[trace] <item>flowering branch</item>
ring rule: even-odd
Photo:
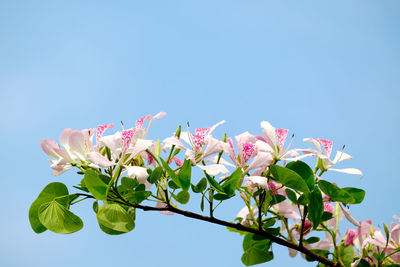
[[[136,121],[135,127],[105,136],[105,131],[115,125],[106,124],[94,129],[77,130],[65,129],[60,136],[61,146],[53,140],[45,139],[41,142],[41,147],[50,158],[53,175],[59,175],[75,166],[84,177],[74,188],[82,192],[70,194],[65,184],[54,182],[47,185],[32,204],[28,214],[33,231],[40,233],[48,230],[62,234],[69,234],[80,230],[83,226],[82,220],[69,210],[71,206],[87,199],[94,199],[93,208],[102,231],[111,235],[118,235],[130,232],[135,228],[136,209],[147,211],[158,211],[164,214],[176,214],[224,226],[230,230],[244,235],[242,262],[247,266],[263,263],[273,259],[272,242],[289,248],[289,255],[293,257],[299,252],[308,260],[316,261],[327,266],[376,266],[400,264],[400,223],[391,223],[391,230],[384,224],[384,234],[368,220],[362,223],[351,216],[348,209],[344,208],[347,204],[360,204],[364,198],[366,191],[348,186],[343,188],[320,177],[331,170],[361,176],[361,171],[353,168],[341,169],[332,168],[338,163],[352,157],[341,150],[337,152],[334,160],[330,159],[334,143],[324,139],[305,138],[304,141],[311,143],[315,149],[305,148],[290,149],[291,143],[285,146],[288,130],[275,128],[265,121],[261,123],[262,135],[258,136],[245,132],[233,138],[225,136],[219,140],[211,136],[215,129],[226,121],[220,122],[211,127],[195,129],[195,133],[182,132],[180,126],[173,136],[165,139],[161,142],[146,139],[150,126],[166,114],[162,112],[153,117],[146,116]],[[214,212],[223,203],[239,194],[245,205],[234,218],[237,223],[220,220],[214,217]],[[203,213],[205,202],[209,207],[209,216],[181,209],[177,206],[189,203],[191,194],[201,194],[200,208]],[[341,240],[339,221],[345,218],[358,229],[348,229]],[[205,177],[196,181],[192,177],[193,167],[201,168]],[[316,157],[316,162],[313,168],[302,160],[308,157]],[[325,240],[312,234],[316,232],[325,232]],[[155,207],[141,204],[150,201],[157,202]],[[146,129],[144,126],[145,121],[149,121]]]

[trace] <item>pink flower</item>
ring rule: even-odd
[[[296,150],[289,150],[290,144],[286,149],[284,146],[288,131],[287,129],[277,129],[272,126],[268,121],[261,122],[261,126],[264,137],[257,136],[258,140],[256,143],[258,150],[264,152],[268,152],[272,154],[274,159],[278,161],[279,160],[297,160],[301,158],[296,158],[299,156]],[[306,156],[301,156],[304,157]]]
[[[357,169],[353,168],[337,169],[331,168],[341,161],[351,159],[352,157],[342,151],[337,151],[334,159],[330,161],[330,157],[332,150],[333,142],[328,140],[322,139],[304,138],[303,141],[311,143],[317,150],[307,149],[298,150],[308,155],[317,156],[321,162],[318,166],[321,170],[325,171],[330,170],[350,174],[363,175],[361,171]]]
[[[206,158],[214,154],[219,153],[222,149],[221,142],[213,137],[212,134],[216,127],[226,122],[224,120],[210,127],[202,128],[195,128],[195,134],[191,134],[190,132],[181,132],[180,139],[178,137],[174,136],[164,139],[163,142],[165,144],[165,148],[172,148],[172,146],[185,151],[185,158],[191,160],[192,164],[195,165],[208,173],[209,175],[214,176],[218,175],[222,173],[227,174],[229,173],[228,169],[221,162],[217,164],[205,165],[200,164],[203,160],[206,162],[214,161],[211,159],[207,160]],[[182,139],[192,147],[188,148],[179,140]],[[215,161],[216,164],[216,158]]]
[[[356,231],[352,229],[349,229],[346,231],[344,245],[347,246],[354,246],[354,240],[355,240],[357,236],[357,232]]]
[[[256,146],[257,138],[247,132],[245,132],[235,137],[236,144],[237,154],[236,154],[232,139],[233,138],[228,138],[226,141],[221,143],[224,151],[230,158],[237,167],[241,167],[245,170],[245,174],[254,169],[260,168],[264,169],[271,164],[273,160],[271,152],[266,152],[258,151]]]

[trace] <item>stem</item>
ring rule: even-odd
[[[306,255],[315,260],[328,266],[335,267],[343,267],[339,262],[334,262],[325,257],[318,254],[304,247],[287,241],[262,230],[257,229],[242,225],[238,223],[233,223],[217,219],[213,217],[209,217],[194,213],[189,211],[181,210],[172,206],[162,207],[155,207],[140,205],[135,205],[128,202],[122,198],[121,201],[116,200],[112,200],[112,201],[146,211],[169,211],[191,218],[199,220],[204,221],[223,226],[230,227],[242,231],[256,234],[260,235],[269,239],[273,242],[286,247],[294,249]],[[93,195],[78,193],[75,195],[83,196],[94,199]],[[393,254],[389,254],[389,256]]]
[[[308,211],[307,206],[304,206],[304,210],[303,215],[301,227],[300,237],[299,246],[302,247],[303,247],[303,238],[304,230],[305,220],[307,216]]]
[[[145,150],[145,151],[152,156],[154,160],[158,163],[158,166],[162,166],[155,155],[148,149]]]
[[[181,210],[172,206],[167,207],[163,208],[154,207],[139,205],[135,205],[128,203],[122,203],[145,211],[169,211],[191,218],[209,222],[215,224],[232,228],[250,233],[258,234],[271,240],[271,241],[283,246],[294,249],[306,255],[315,260],[328,266],[335,267],[339,267],[343,265],[332,261],[316,253],[301,246],[287,241],[264,231],[239,224],[240,223],[233,223],[217,219],[213,217],[209,217],[194,213],[189,211]]]
[[[213,210],[214,212],[213,205],[213,199],[214,189],[210,188],[209,193],[209,207],[210,217],[213,218]]]

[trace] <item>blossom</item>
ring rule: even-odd
[[[334,159],[330,161],[331,151],[332,153],[333,142],[328,140],[322,139],[304,138],[303,141],[311,143],[317,150],[307,149],[302,149],[301,151],[306,154],[316,156],[320,159],[321,164],[317,165],[324,171],[330,170],[350,174],[363,175],[361,171],[357,169],[353,168],[337,169],[331,167],[335,166],[338,163],[344,160],[352,159],[352,157],[346,153],[342,151],[337,151]]]
[[[277,129],[268,122],[266,121],[261,122],[261,126],[264,137],[258,136],[257,139],[256,145],[259,151],[270,152],[273,156],[276,161],[289,159],[291,157],[295,157],[299,156],[296,150],[289,150],[290,144],[286,149],[284,146],[287,135],[289,130],[285,129]],[[293,158],[290,160],[298,160]]]
[[[221,141],[218,140],[213,137],[212,134],[216,127],[226,122],[223,120],[214,125],[210,127],[202,128],[195,128],[195,134],[191,134],[189,131],[185,132],[181,132],[180,138],[175,136],[169,137],[163,140],[166,148],[171,148],[174,146],[185,151],[185,158],[191,160],[192,164],[195,165],[208,173],[209,175],[214,176],[218,175],[222,173],[227,174],[229,173],[228,169],[222,164],[220,163],[205,165],[200,165],[201,161],[210,162],[205,158],[222,151]],[[184,140],[187,143],[192,147],[188,148],[182,143],[180,139]]]
[[[255,144],[257,142],[257,138],[249,133],[245,132],[235,137],[236,144],[237,154],[236,154],[232,139],[233,138],[228,138],[225,142],[221,142],[224,151],[230,158],[235,165],[244,169],[245,170],[245,174],[251,170],[259,168],[265,168],[271,164],[273,160],[272,155],[269,151],[267,152],[263,152],[258,150]],[[252,158],[252,163],[248,164]]]

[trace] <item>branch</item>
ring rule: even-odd
[[[189,211],[181,210],[177,208],[171,206],[163,208],[139,205],[134,205],[129,203],[129,207],[130,206],[146,211],[170,211],[187,217],[209,222],[215,224],[233,228],[238,230],[256,234],[263,236],[280,245],[290,248],[294,249],[306,255],[315,260],[328,266],[334,267],[338,267],[343,266],[339,263],[336,263],[302,246],[292,243],[259,229],[249,227],[242,225],[238,223],[233,223],[217,219],[213,217],[209,217],[194,213]]]

